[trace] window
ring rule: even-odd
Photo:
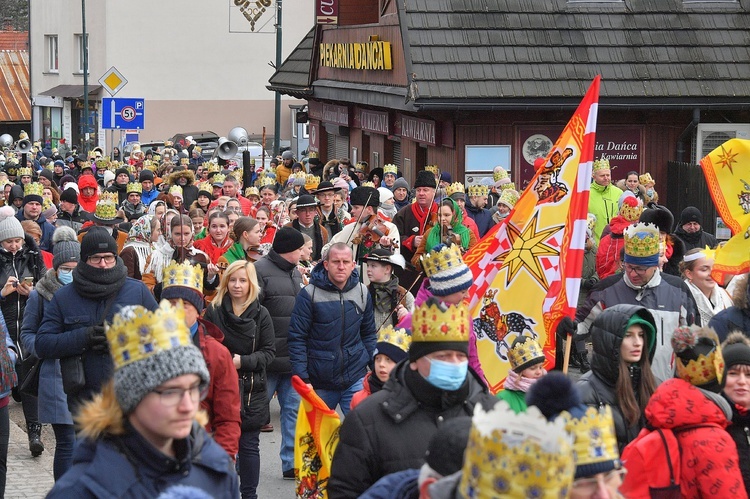
[[[45,35],[45,43],[47,55],[46,71],[51,72],[57,73],[59,69],[58,60],[58,35]]]
[[[84,65],[85,55],[88,51],[88,34],[86,37],[86,42],[84,45],[84,38],[82,34],[75,34],[75,40],[78,57],[78,66],[77,73],[83,74],[84,70]]]

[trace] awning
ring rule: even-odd
[[[0,122],[27,122],[31,120],[31,109],[29,93],[28,51],[8,51],[2,50],[0,54]]]
[[[84,98],[84,85],[58,85],[44,92],[41,92],[40,95],[51,96],[65,98]],[[102,87],[101,85],[89,85],[89,96],[98,94]]]

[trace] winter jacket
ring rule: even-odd
[[[57,227],[66,226],[73,228],[78,233],[85,223],[89,221],[89,213],[82,209],[81,205],[76,205],[72,214],[70,214],[62,210],[58,210],[56,225]]]
[[[642,306],[649,310],[655,318],[657,332],[656,351],[652,365],[652,371],[658,382],[673,377],[674,368],[671,338],[674,330],[679,326],[696,324],[700,326],[700,318],[696,316],[696,306],[691,293],[681,279],[662,273],[657,270],[649,283],[643,286],[635,287],[624,274],[617,274],[600,281],[591,291],[583,306],[578,307],[576,314],[578,325],[577,335],[587,336],[592,323],[602,310],[617,304],[626,304]]]
[[[193,171],[188,169],[175,171],[168,176],[166,182],[166,192],[168,192],[168,188],[174,185],[178,185],[182,188],[183,200],[183,206],[190,206],[193,202],[197,200],[198,194],[198,189],[195,183],[195,175]],[[185,178],[187,182],[184,186],[179,183],[180,178]]]
[[[618,214],[618,201],[623,192],[614,185],[609,185],[604,187],[593,181],[590,186],[590,190],[588,212],[596,216],[596,224],[594,230],[594,235],[598,242],[601,237],[602,231],[612,218]]]
[[[213,324],[198,318],[198,330],[193,336],[193,342],[201,351],[206,363],[210,376],[210,382],[205,399],[201,403],[201,408],[206,411],[208,418],[206,429],[228,454],[233,457],[237,455],[239,449],[240,429],[240,397],[238,389],[238,375],[233,363],[232,355],[223,344],[224,336],[221,330]]]
[[[288,342],[292,372],[317,389],[332,390],[345,390],[364,377],[367,366],[372,359],[377,337],[372,298],[365,285],[359,282],[358,272],[354,269],[342,290],[330,281],[323,262],[319,262],[312,271],[310,284],[303,288],[297,296],[290,323]]]
[[[33,277],[35,285],[47,271],[38,248],[32,237],[26,233],[23,247],[13,255],[0,246],[0,287],[4,286],[9,277],[15,277],[21,282],[27,277]],[[18,352],[22,353],[21,358],[26,358],[25,349],[21,349],[20,335],[22,320],[28,297],[22,295],[17,292],[13,292],[4,298],[0,298],[0,308],[11,338],[15,344]]]
[[[474,220],[479,231],[480,239],[495,225],[495,223],[489,210],[482,208],[480,209],[473,206],[468,202],[466,204],[466,211],[469,217]]]
[[[736,405],[723,392],[722,394],[729,403],[732,410],[732,414],[731,423],[726,429],[730,436],[734,441],[736,445],[740,471],[742,475],[746,493],[750,496],[750,414],[746,411],[740,413]]]
[[[217,326],[224,334],[224,345],[232,355],[240,355],[241,365],[239,372],[239,385],[242,389],[241,401],[242,431],[258,430],[270,421],[269,398],[267,391],[267,381],[266,368],[272,362],[275,353],[273,324],[269,312],[257,300],[253,301],[239,317],[232,312],[231,297],[225,296],[220,306],[209,306],[204,317]]]
[[[210,235],[203,239],[195,241],[193,245],[195,248],[207,254],[211,263],[216,264],[221,256],[228,250],[232,243],[232,239],[227,236],[220,246],[216,244]]]
[[[593,323],[591,327],[591,336],[593,347],[593,353],[591,359],[591,370],[582,376],[577,384],[584,404],[595,407],[611,406],[615,427],[616,437],[620,451],[637,436],[644,423],[643,418],[632,425],[628,425],[620,408],[615,389],[619,376],[620,348],[629,319],[636,314],[656,327],[654,316],[650,311],[643,307],[634,305],[616,305],[610,308],[610,312],[605,315],[600,315]],[[631,371],[631,377],[638,374],[636,370],[638,366],[632,366]],[[654,352],[650,351],[649,356],[653,359]]]
[[[268,253],[254,264],[261,290],[258,300],[267,310],[272,320],[275,339],[275,358],[267,368],[268,372],[287,374],[291,372],[291,364],[289,359],[288,336],[292,310],[295,304],[296,297],[302,287],[302,277],[295,264],[288,262],[272,249]]]
[[[363,388],[353,395],[350,405],[350,410],[355,408],[358,405],[366,398],[374,393],[376,393],[383,388],[384,384],[374,373],[372,370],[366,374],[363,380]]]
[[[94,213],[98,199],[98,185],[95,178],[90,175],[83,175],[78,180],[79,192],[78,199],[80,207],[88,213]],[[84,188],[88,187],[95,189],[94,193],[91,197],[86,197],[83,192]],[[120,201],[118,205],[122,202]]]
[[[610,233],[602,236],[598,248],[596,255],[596,272],[601,280],[612,275],[617,271],[620,261],[620,255],[621,251],[624,246],[624,238],[623,233],[626,228],[633,223],[619,215],[612,218],[609,225],[610,229]]]
[[[708,326],[714,329],[722,342],[725,340],[729,333],[737,330],[742,331],[746,334],[750,333],[750,294],[746,285],[744,285],[736,290],[733,299],[734,305],[716,314],[709,322]]]
[[[143,283],[127,277],[108,310],[106,317],[102,317],[107,305],[105,300],[93,300],[80,296],[73,285],[66,286],[55,293],[51,301],[45,308],[45,313],[35,341],[35,348],[38,357],[60,359],[71,356],[82,355],[85,377],[85,387],[75,396],[68,395],[68,401],[71,411],[80,402],[92,398],[113,375],[113,362],[109,352],[99,352],[88,350],[88,330],[90,326],[99,325],[104,321],[111,323],[114,316],[125,305],[140,305],[152,311],[159,307],[157,302]]]
[[[419,468],[409,469],[386,475],[378,480],[359,497],[359,499],[419,499],[419,493],[418,480],[420,472]]]
[[[23,199],[24,195],[23,187],[19,185],[13,185],[10,192],[9,197],[7,201],[7,205],[13,206],[15,210],[15,207],[13,201],[18,198]]]
[[[328,232],[322,224],[321,224],[317,217],[313,223],[313,252],[311,256],[311,261],[317,261],[321,259],[324,247],[328,244],[331,239]],[[286,227],[290,227],[302,232],[301,226],[298,219],[296,219],[284,225]]]
[[[747,498],[739,464],[736,445],[725,429],[729,424],[731,410],[728,403],[719,395],[704,391],[681,379],[673,378],[662,383],[653,394],[644,412],[651,428],[673,429],[680,448],[680,489],[682,498],[705,498],[709,497],[734,498]],[[632,480],[644,476],[652,471],[628,467],[628,474]]]
[[[118,196],[118,200],[117,205],[120,206],[127,200],[127,184],[117,184],[116,182],[106,189],[106,192],[112,193],[116,193]]]
[[[160,193],[160,191],[154,187],[149,191],[144,190],[141,194],[141,201],[144,205],[149,206],[151,202],[155,200]]]
[[[527,410],[527,405],[525,399],[526,393],[518,390],[504,389],[497,394],[497,398],[505,401],[516,414],[524,412]]]
[[[703,249],[707,246],[710,248],[715,248],[718,244],[715,236],[701,229],[697,232],[693,233],[687,233],[680,225],[675,231],[675,235],[684,242],[686,252],[695,248]]]
[[[340,440],[334,455],[328,489],[330,499],[357,497],[384,475],[422,466],[429,441],[444,421],[455,417],[472,415],[476,404],[481,403],[486,409],[493,406],[496,400],[471,369],[462,387],[456,391],[448,392],[439,389],[428,383],[418,372],[410,369],[408,358],[397,365],[382,390],[368,397],[345,418],[340,430]]]
[[[401,240],[401,253],[409,265],[418,246],[415,242],[415,237],[419,235],[426,235],[434,223],[431,219],[431,214],[438,211],[437,203],[433,203],[428,214],[421,209],[417,203],[413,203],[399,210],[393,219],[393,223],[397,228],[399,232]]]
[[[42,232],[42,234],[39,245],[39,249],[51,252],[53,248],[52,237],[55,230],[55,226],[48,222],[44,216],[40,214],[38,218],[35,221],[39,226]],[[24,215],[23,207],[22,209],[21,207],[15,215],[18,220],[21,221],[27,220]]]

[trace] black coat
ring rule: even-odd
[[[681,227],[677,227],[674,234],[685,243],[685,252],[695,248],[703,249],[707,246],[714,249],[717,245],[717,239],[711,234],[706,232],[702,229],[695,233],[688,233]]]
[[[273,326],[269,312],[255,299],[239,318],[233,312],[230,298],[225,296],[220,307],[211,306],[206,309],[205,319],[218,327],[224,334],[224,345],[232,355],[237,354],[241,356],[241,366],[238,373],[240,379],[242,430],[247,431],[257,430],[270,421],[270,415],[268,402],[266,369],[275,357],[275,340]]]
[[[261,291],[258,301],[266,308],[272,320],[275,337],[275,349],[276,355],[266,371],[285,374],[292,372],[287,343],[291,314],[295,304],[296,298],[302,287],[302,277],[295,265],[285,260],[271,248],[269,253],[254,263]]]
[[[340,440],[334,455],[328,489],[330,499],[357,497],[384,475],[412,468],[419,468],[424,462],[424,456],[430,439],[445,420],[461,416],[472,416],[476,403],[482,403],[486,410],[498,401],[471,370],[463,387],[455,392],[446,392],[433,387],[416,372],[410,370],[408,358],[396,366],[382,390],[367,397],[348,414],[340,429]]]
[[[577,384],[584,404],[595,407],[611,406],[615,427],[616,436],[620,452],[631,441],[637,436],[645,422],[643,417],[633,425],[627,425],[623,414],[619,406],[615,390],[619,375],[620,347],[629,319],[636,314],[649,322],[656,328],[653,316],[646,308],[634,305],[625,305],[621,304],[608,308],[594,320],[590,330],[593,347],[593,353],[591,357],[591,370],[582,376]],[[648,355],[653,358],[654,350]]]
[[[750,414],[741,415],[733,403],[726,395],[722,393],[729,402],[733,412],[731,423],[726,429],[729,434],[736,444],[739,461],[739,466],[743,479],[746,491],[750,496]]]
[[[27,277],[33,277],[35,285],[46,272],[46,268],[38,248],[32,237],[26,233],[23,247],[14,255],[0,247],[0,287],[4,286],[10,276],[16,277],[20,281]],[[17,346],[19,352],[21,352],[19,335],[23,318],[23,314],[28,297],[20,295],[17,291],[0,300],[0,308],[11,338]]]

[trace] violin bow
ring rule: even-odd
[[[361,223],[362,217],[364,214],[365,208],[368,206],[374,192],[371,192],[366,201],[366,203],[361,211],[356,223],[355,223],[351,232],[345,243],[348,246],[355,232],[354,227],[356,227],[356,225]]]
[[[426,216],[421,228],[419,236],[420,235],[424,235],[424,231],[426,230],[426,226],[430,217],[430,214],[432,205],[435,201],[436,196],[439,183],[436,180],[436,184],[434,192],[428,207]]]
[[[424,272],[423,270],[418,273],[416,277],[410,286],[401,297],[400,297],[395,306],[386,317],[385,319],[378,328],[378,332],[390,319],[395,312],[398,307],[405,298],[411,291],[418,281]]]

